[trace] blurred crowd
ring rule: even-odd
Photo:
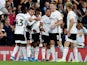
[[[48,7],[49,9],[50,3],[50,2],[54,2],[56,5],[56,9],[60,11],[63,16],[63,22],[64,20],[63,24],[64,23],[62,26],[64,35],[65,33],[66,35],[66,26],[67,28],[66,21],[67,14],[66,9],[66,5],[64,5],[68,2],[72,2],[73,4],[73,10],[77,15],[78,21],[82,23],[84,27],[86,27],[87,29],[87,0],[0,0],[0,45],[6,45],[11,46],[15,44],[14,41],[14,31],[15,25],[14,27],[15,23],[15,19],[17,14],[22,12],[23,9],[26,8],[26,10],[30,8],[31,7],[35,9],[36,11],[36,9],[40,9],[40,10],[43,16],[45,13],[45,11]],[[1,33],[2,30],[4,34]]]

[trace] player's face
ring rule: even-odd
[[[51,13],[50,11],[51,10],[48,10],[47,9],[46,14],[49,18]]]
[[[56,10],[56,5],[52,4],[50,4],[50,9],[53,13],[54,10]]]
[[[31,16],[35,14],[35,11],[34,10],[30,10],[29,13]]]

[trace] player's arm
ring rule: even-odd
[[[40,31],[44,31],[45,33],[44,27],[43,29],[43,24],[44,23],[40,22],[40,26],[38,27],[40,27]]]
[[[37,21],[41,20],[41,16],[39,16],[35,18],[33,19]]]
[[[55,26],[59,26],[59,25],[63,24],[63,20],[61,19],[59,20],[55,23]]]
[[[61,19],[59,20],[50,27],[51,29],[55,28],[55,27],[60,25],[63,24],[63,20]]]
[[[57,19],[56,23],[54,23],[51,27],[51,29],[55,28],[57,26],[61,25],[63,22],[63,15],[59,13],[57,13],[57,17],[58,21]]]
[[[72,28],[74,23],[74,19],[72,18],[70,21],[69,30],[68,28],[68,33],[69,35]]]
[[[75,4],[76,3],[78,6],[79,4],[79,2],[77,0],[73,0]]]
[[[31,23],[34,19],[30,17],[29,20]]]

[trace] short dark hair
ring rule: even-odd
[[[22,13],[26,13],[27,9],[26,11],[26,8],[24,8],[20,11],[22,11]]]
[[[49,8],[47,8],[46,11],[51,9]]]
[[[36,10],[34,8],[30,7],[29,10]]]

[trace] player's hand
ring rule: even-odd
[[[43,24],[44,23],[40,22],[40,26],[43,26]]]
[[[49,28],[52,29],[53,29],[57,26],[53,25]]]
[[[34,28],[33,32],[36,33],[37,32]]]
[[[45,32],[44,28],[40,28],[41,31]]]
[[[36,19],[36,21],[39,21],[41,18],[39,15]]]
[[[29,18],[29,21],[32,22],[33,20],[33,18]]]
[[[71,36],[69,29],[67,32],[68,37],[70,37],[70,34]]]

